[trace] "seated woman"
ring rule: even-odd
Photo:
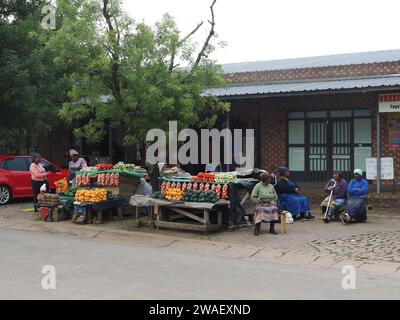
[[[347,190],[349,197],[347,201],[347,207],[346,212],[341,218],[343,223],[356,222],[365,222],[367,218],[366,212],[368,192],[368,181],[362,178],[363,172],[361,169],[355,169],[354,172],[354,178],[349,184]]]
[[[324,214],[328,209],[326,217],[324,216],[322,218],[324,222],[329,223],[334,216],[337,210],[341,208],[346,202],[347,183],[340,171],[335,171],[333,175],[333,179],[330,180],[325,187],[325,192],[331,194],[332,192],[332,197],[328,196],[321,204],[321,208]]]
[[[300,189],[298,185],[293,181],[288,179],[290,174],[288,168],[284,167],[280,167],[278,171],[281,178],[280,179],[275,187],[280,199],[280,209],[290,212],[295,220],[300,220],[303,218],[309,220],[314,218],[309,211],[311,211],[308,199],[303,195],[300,194]]]
[[[254,235],[258,237],[260,230],[262,222],[270,222],[270,228],[269,232],[276,235],[276,231],[274,230],[275,222],[279,221],[278,212],[278,208],[276,202],[278,198],[274,187],[271,183],[271,174],[265,172],[260,175],[261,182],[258,183],[254,188],[251,195],[251,201],[256,205],[255,212],[256,216],[255,220],[255,224]]]

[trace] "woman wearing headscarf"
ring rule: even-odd
[[[287,167],[280,167],[278,170],[280,177],[280,179],[275,187],[280,199],[280,209],[290,212],[295,220],[299,220],[303,218],[309,220],[314,218],[309,211],[311,211],[308,199],[303,195],[300,194],[300,187],[293,181],[289,179],[290,172]]]
[[[258,237],[260,230],[262,222],[270,222],[270,227],[269,232],[273,234],[277,234],[274,228],[275,224],[279,219],[278,214],[278,208],[276,202],[278,197],[273,185],[271,183],[271,176],[268,172],[263,172],[260,177],[261,180],[254,188],[251,195],[251,201],[256,205],[255,212],[256,213],[254,235]]]
[[[355,169],[354,172],[354,178],[349,184],[347,190],[349,197],[347,201],[347,206],[346,213],[341,217],[343,222],[347,223],[350,222],[365,222],[367,218],[366,212],[368,192],[368,181],[365,179],[363,179],[363,171],[360,169]]]
[[[324,222],[329,223],[334,216],[335,212],[339,209],[346,203],[347,181],[343,177],[342,173],[339,171],[335,171],[332,178],[326,185],[324,191],[329,194],[320,205],[324,215],[328,207],[327,217],[323,217]],[[332,197],[330,197],[331,191],[332,193]],[[328,200],[331,199],[331,201]]]
[[[74,180],[76,176],[76,172],[88,166],[87,165],[86,160],[82,157],[80,157],[78,152],[74,149],[70,149],[69,153],[71,160],[69,163],[68,170],[68,177],[69,181],[73,181]]]
[[[47,174],[45,170],[41,164],[40,163],[41,159],[41,155],[37,153],[32,153],[32,162],[30,166],[31,182],[32,187],[34,195],[33,204],[34,202],[34,209],[36,213],[38,210],[38,195],[40,194],[40,190],[43,185],[43,184],[47,184]]]

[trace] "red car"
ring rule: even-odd
[[[30,165],[32,162],[31,156],[0,156],[0,206],[9,203],[12,199],[33,197],[33,191],[31,185],[31,176],[29,170]],[[48,173],[48,179],[51,191],[56,189],[55,182],[62,179],[67,176],[67,170],[63,170],[58,166],[42,158],[41,164]]]

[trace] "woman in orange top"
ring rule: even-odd
[[[35,212],[39,211],[38,210],[38,198],[37,198],[40,193],[40,189],[43,184],[46,184],[48,191],[47,175],[46,171],[40,163],[41,159],[41,155],[37,153],[32,153],[32,163],[30,166],[31,179],[32,187],[34,195],[34,201],[33,199]]]

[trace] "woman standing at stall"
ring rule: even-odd
[[[271,174],[265,172],[260,175],[261,182],[258,183],[254,188],[251,195],[251,201],[256,205],[255,212],[255,224],[254,235],[258,237],[260,230],[262,222],[270,222],[270,227],[269,232],[273,234],[277,234],[274,228],[275,224],[279,219],[278,214],[278,208],[276,202],[278,197],[273,185],[271,183]]]
[[[76,150],[72,149],[69,152],[69,153],[71,160],[69,163],[68,172],[68,177],[69,181],[73,181],[74,180],[76,176],[76,172],[88,166],[87,165],[86,160],[82,157],[80,157],[78,152]]]
[[[41,159],[41,155],[37,153],[32,153],[32,162],[30,166],[31,181],[34,197],[33,201],[34,205],[34,208],[35,212],[38,212],[38,196],[40,192],[40,189],[44,183],[45,184],[47,185],[47,174],[45,170],[41,164],[40,163]]]

